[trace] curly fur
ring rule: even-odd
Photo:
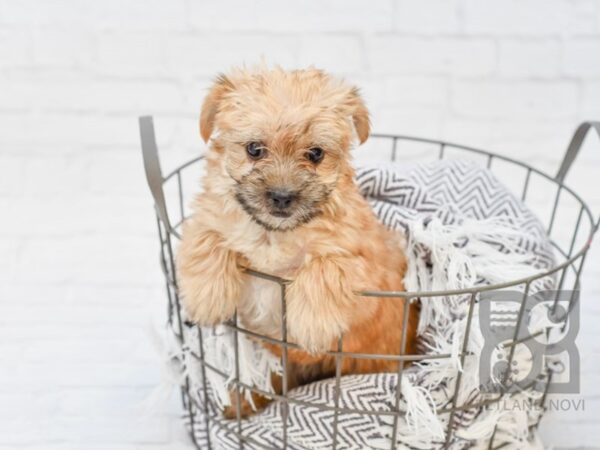
[[[354,184],[350,150],[356,137],[362,143],[368,138],[370,126],[368,112],[356,88],[315,69],[288,71],[277,69],[237,70],[226,76],[219,77],[204,102],[200,123],[201,135],[210,145],[202,193],[195,199],[193,215],[184,225],[178,260],[179,283],[188,315],[200,325],[214,325],[230,318],[236,309],[245,326],[256,332],[279,338],[281,333],[280,290],[277,284],[244,275],[243,267],[249,267],[292,280],[286,288],[288,337],[303,349],[289,351],[291,386],[333,375],[336,361],[321,352],[337,348],[337,339],[343,335],[343,350],[351,352],[397,354],[400,350],[401,323],[406,312],[401,299],[364,298],[354,294],[360,290],[403,290],[406,261],[403,251],[403,237],[380,224]],[[342,373],[359,373],[396,370],[397,363],[374,359],[343,358]],[[276,188],[284,188],[296,194],[293,207],[285,217],[274,215],[264,193]],[[256,162],[247,156],[245,147],[248,142],[262,142],[267,150],[266,156]],[[307,151],[314,146],[324,149],[324,159],[317,165],[305,158]],[[412,351],[416,324],[415,311],[410,310],[407,351]],[[278,355],[279,348],[267,346]]]

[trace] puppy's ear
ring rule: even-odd
[[[214,84],[203,103],[200,119],[200,131],[202,139],[207,143],[210,138],[214,128],[216,115],[219,109],[221,101],[226,93],[231,92],[234,88],[233,84],[225,75],[221,74],[217,78]]]
[[[351,113],[353,121],[360,143],[364,143],[368,139],[370,132],[370,122],[368,110],[357,88],[352,88],[349,94],[348,103]]]

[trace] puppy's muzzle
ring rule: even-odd
[[[296,199],[296,195],[292,192],[287,190],[271,190],[267,192],[267,197],[269,202],[272,209],[272,214],[278,216],[289,216],[290,214],[288,210],[292,207]]]

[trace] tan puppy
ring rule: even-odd
[[[251,71],[239,70],[218,79],[204,102],[200,122],[201,135],[205,141],[211,140],[203,192],[195,199],[193,216],[185,223],[178,259],[179,283],[188,315],[200,325],[214,325],[231,318],[236,310],[243,327],[276,338],[281,338],[281,290],[277,284],[246,275],[243,268],[248,267],[291,280],[286,287],[288,338],[307,351],[289,350],[290,387],[335,374],[335,359],[320,352],[337,348],[337,339],[343,335],[343,350],[349,352],[399,354],[404,311],[402,300],[359,297],[354,292],[362,290],[402,290],[406,263],[402,248],[402,237],[381,225],[354,183],[349,152],[356,137],[361,144],[368,138],[370,129],[368,112],[356,89],[315,69],[286,72],[281,69]],[[342,374],[397,370],[397,363],[374,359],[343,358]],[[406,350],[412,352],[417,315],[410,314]],[[280,348],[268,346],[278,355]]]

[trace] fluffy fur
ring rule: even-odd
[[[288,339],[304,349],[289,351],[289,387],[334,375],[335,360],[321,352],[337,348],[337,339],[343,335],[343,350],[349,352],[399,354],[404,310],[402,299],[361,298],[354,293],[361,290],[402,290],[406,266],[402,236],[382,226],[354,184],[349,152],[355,139],[363,143],[368,137],[370,128],[368,112],[356,88],[315,69],[292,71],[262,69],[254,71],[239,70],[218,78],[203,104],[200,123],[201,135],[210,145],[202,193],[195,199],[193,216],[184,224],[182,241],[178,257],[179,284],[188,315],[200,325],[210,326],[231,318],[236,310],[243,325],[253,331],[281,339],[281,291],[278,284],[246,275],[243,268],[248,267],[291,280],[286,287]],[[397,370],[397,363],[374,359],[343,358],[342,374]],[[292,205],[284,211],[275,210],[268,194],[274,191],[291,192]],[[416,325],[416,312],[411,310],[406,351],[412,352]],[[246,148],[253,141],[264,151],[260,160],[249,157]],[[318,164],[306,157],[313,148],[322,148],[324,157]],[[268,346],[278,355],[280,348]]]

